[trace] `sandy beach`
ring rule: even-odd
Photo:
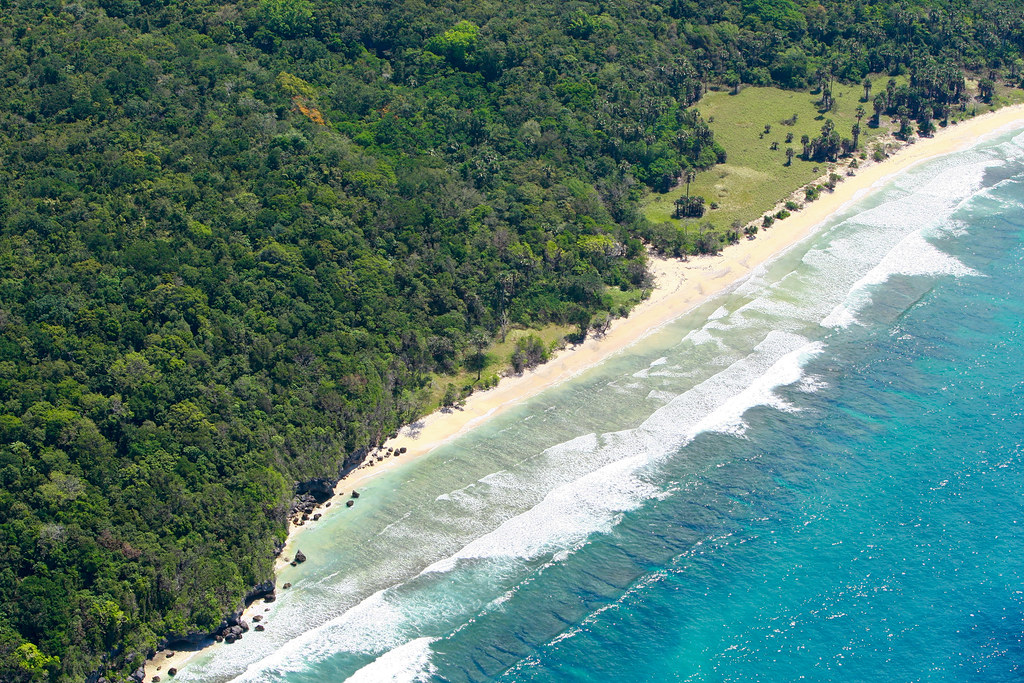
[[[574,377],[619,352],[716,295],[737,284],[754,269],[806,238],[833,214],[899,172],[934,157],[955,152],[1006,129],[1024,127],[1024,105],[1017,105],[979,116],[940,130],[934,136],[905,145],[879,164],[865,162],[830,193],[824,192],[820,199],[758,234],[755,240],[742,239],[716,256],[692,257],[688,262],[651,257],[650,268],[656,282],[649,298],[638,305],[627,318],[616,319],[603,337],[589,337],[583,344],[559,351],[549,362],[517,376],[504,377],[496,387],[470,395],[461,409],[436,412],[402,429],[397,437],[383,444],[382,450],[406,448],[405,452],[353,470],[337,484],[331,508],[318,510],[325,515],[345,506],[344,500],[371,478],[424,455],[539,392]],[[159,674],[165,681],[168,668],[183,666],[197,651],[180,651],[169,657],[160,652],[146,664],[146,681]],[[278,561],[277,570],[288,564],[295,552],[299,528],[292,527],[284,550]],[[267,609],[260,599],[245,611],[248,618]],[[300,530],[316,527],[311,522]]]

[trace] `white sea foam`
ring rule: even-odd
[[[953,257],[941,251],[924,239],[919,230],[906,236],[874,267],[852,285],[844,302],[836,306],[821,322],[822,326],[834,328],[847,327],[856,320],[856,314],[872,302],[871,287],[884,283],[895,275],[916,276],[928,276],[949,275],[957,277],[978,276],[977,272]]]
[[[241,680],[264,680],[268,674],[299,670],[340,651],[369,654],[394,651],[394,658],[379,657],[380,671],[389,671],[394,661],[406,662],[416,648],[404,649],[409,640],[429,632],[429,624],[464,618],[466,609],[478,609],[450,598],[447,591],[432,590],[439,580],[443,586],[464,563],[488,562],[488,574],[505,575],[500,566],[548,556],[548,563],[568,556],[567,550],[580,547],[594,534],[611,531],[624,514],[665,493],[650,480],[645,466],[680,452],[680,448],[702,432],[740,433],[744,412],[759,404],[786,410],[789,406],[774,393],[778,387],[799,381],[804,361],[821,350],[821,346],[791,333],[771,332],[747,357],[667,403],[636,429],[578,437],[547,450],[546,454],[571,462],[586,453],[596,454],[595,461],[610,461],[552,489],[539,503],[510,518],[446,558],[433,563],[412,580],[378,592],[338,616],[284,644],[270,656],[250,666]],[[516,478],[503,470],[478,480],[503,492]],[[444,502],[472,508],[457,493]],[[476,493],[478,487],[458,489],[463,494]],[[379,669],[364,669],[366,676]]]
[[[375,661],[359,670],[355,674],[348,678],[346,683],[419,683],[429,681],[437,670],[431,660],[432,651],[430,646],[437,639],[424,637],[415,639],[389,651],[379,657]]]

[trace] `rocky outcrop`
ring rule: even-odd
[[[248,605],[256,600],[264,598],[269,595],[273,595],[275,590],[276,584],[275,579],[270,579],[255,586],[247,593],[244,599],[245,604]]]
[[[312,497],[316,503],[322,503],[332,497],[337,480],[333,480],[326,478],[319,478],[296,484],[296,492],[299,496],[308,495]]]

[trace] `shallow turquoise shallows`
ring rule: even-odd
[[[267,612],[266,631],[200,655],[175,680],[328,681],[1021,681],[1024,673],[1024,136],[1018,131],[917,167],[848,207],[812,237],[731,291],[582,376],[543,394],[430,455],[373,481],[352,509],[337,509],[297,539],[309,561],[279,577],[294,584]]]

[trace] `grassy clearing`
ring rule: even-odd
[[[536,335],[550,352],[561,344],[566,336],[576,330],[576,326],[566,325],[550,325],[537,329],[511,329],[503,342],[498,338],[485,350],[486,365],[481,374],[481,378],[478,382],[476,372],[463,369],[452,375],[434,375],[429,386],[425,388],[424,405],[424,415],[439,409],[448,384],[452,384],[464,396],[481,387],[493,386],[500,375],[511,367],[510,360],[518,340],[531,335]]]
[[[833,120],[841,136],[851,138],[857,106],[863,106],[867,113],[861,123],[860,149],[869,149],[872,140],[886,130],[887,122],[883,116],[883,128],[873,129],[866,126],[873,110],[870,102],[862,102],[863,90],[861,86],[837,84],[832,88],[838,105],[836,110],[823,115],[818,106],[819,94],[766,87],[748,87],[733,95],[727,91],[709,92],[697,106],[728,154],[728,162],[699,173],[690,188],[691,194],[704,196],[709,204],[717,201],[719,208],[707,211],[704,218],[689,221],[695,223],[708,221],[716,228],[727,228],[736,220],[746,224],[771,209],[778,201],[821,175],[827,166],[819,162],[805,161],[795,156],[791,165],[786,165],[786,147],[792,147],[798,156],[802,151],[801,138],[805,134],[812,138],[818,136],[826,118]],[[663,194],[651,194],[644,208],[648,219],[659,222],[672,220],[674,201],[685,192],[684,186]],[[889,77],[877,77],[874,88],[884,88]],[[797,118],[793,126],[781,123],[796,114]],[[790,132],[794,136],[789,144],[785,140]],[[770,149],[773,142],[779,143],[776,150]],[[770,132],[765,134],[765,125],[770,125]]]
[[[679,221],[683,224],[709,223],[716,229],[726,229],[736,221],[746,224],[769,211],[778,202],[826,172],[829,165],[794,157],[791,165],[786,165],[786,147],[792,147],[798,156],[802,150],[801,137],[806,134],[812,139],[818,135],[826,118],[831,119],[842,137],[851,138],[858,105],[867,112],[861,122],[860,151],[870,154],[873,141],[897,127],[883,115],[880,128],[867,127],[873,111],[872,103],[862,101],[864,91],[860,85],[837,84],[832,88],[838,105],[836,110],[825,114],[818,109],[819,95],[768,87],[748,87],[734,95],[725,90],[709,92],[697,106],[728,154],[728,162],[698,174],[690,189],[690,194],[704,196],[708,204],[717,203],[718,209],[709,209],[703,218]],[[991,105],[979,102],[968,107],[966,112],[955,111],[950,121],[956,121],[1005,106],[1024,102],[1024,90],[999,84]],[[664,194],[650,193],[644,206],[645,216],[655,222],[671,221],[675,200],[685,193],[685,185]],[[889,76],[873,77],[872,96],[887,86]],[[798,118],[793,126],[781,123],[796,114]],[[968,89],[976,91],[977,82],[968,81]],[[790,143],[785,142],[788,133],[794,135]],[[776,150],[770,149],[773,142],[779,143]],[[770,132],[765,133],[765,125],[770,125]]]

